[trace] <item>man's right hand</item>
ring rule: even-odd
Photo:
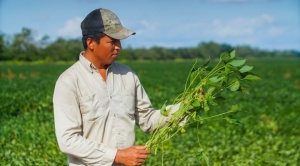
[[[146,150],[146,146],[133,146],[126,149],[118,150],[115,158],[115,162],[117,163],[124,164],[127,166],[139,166],[143,164],[151,152],[152,151]]]

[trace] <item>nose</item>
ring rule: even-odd
[[[122,49],[122,46],[120,40],[116,40],[115,45],[115,49],[120,50]]]

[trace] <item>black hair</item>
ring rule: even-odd
[[[95,41],[96,41],[97,45],[98,44],[100,43],[100,39],[106,35],[103,33],[98,33],[100,34],[90,35],[86,35],[82,37],[82,43],[85,50],[87,47],[86,41],[89,37],[90,38]]]

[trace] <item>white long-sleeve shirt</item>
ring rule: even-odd
[[[136,74],[127,66],[114,62],[107,70],[107,78],[105,83],[98,71],[94,68],[93,64],[86,59],[81,51],[78,61],[64,72],[60,76],[56,82],[53,99],[55,127],[56,136],[61,151],[69,155],[69,165],[98,165],[105,166],[119,164],[113,163],[116,155],[117,149],[123,149],[134,145],[135,139],[135,124],[139,126],[143,131],[149,133],[159,125],[162,126],[170,117],[165,117],[160,114],[160,111],[154,109],[149,99]]]

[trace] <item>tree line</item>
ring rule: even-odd
[[[59,38],[53,42],[49,42],[49,38],[47,35],[38,40],[38,41],[34,39],[34,34],[32,30],[28,28],[22,28],[21,32],[10,37],[0,32],[0,61],[43,61],[47,62],[64,61],[73,61],[78,59],[79,52],[83,50],[81,39],[69,39]],[[130,48],[132,47],[124,48],[120,53],[119,60],[170,60],[179,59],[186,60],[198,58],[218,58],[221,52],[233,49],[231,45],[212,42],[203,42],[194,47],[182,48],[166,48],[157,46],[149,48]],[[280,51],[276,50],[271,51],[269,50],[262,50],[245,45],[235,47],[239,57],[256,57],[254,58],[263,57],[300,57],[300,52],[295,50]]]

